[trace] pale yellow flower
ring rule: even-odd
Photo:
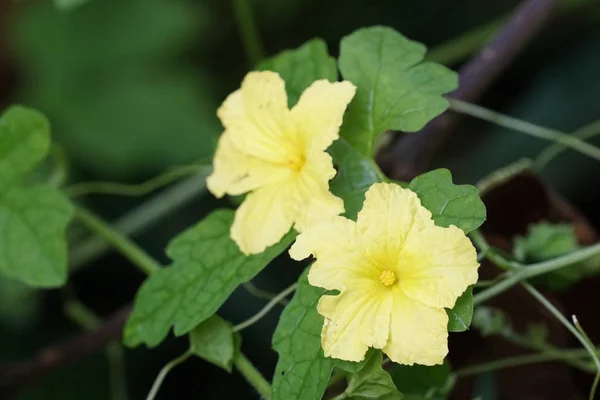
[[[236,195],[250,192],[237,210],[231,230],[231,237],[245,254],[255,254],[278,242],[293,226],[300,232],[316,222],[329,219],[344,212],[343,201],[329,193],[329,181],[336,173],[330,156],[325,151],[332,142],[337,139],[344,112],[355,93],[355,86],[346,81],[333,83],[323,80],[315,81],[301,96],[297,104],[292,109],[288,108],[284,81],[275,72],[249,72],[243,81],[240,89],[229,95],[217,112],[226,130],[220,138],[214,160],[214,171],[207,181],[208,189],[219,198],[225,194]]]
[[[341,217],[315,226],[300,234],[289,252],[294,259],[301,260],[312,254],[316,259],[309,272],[308,279],[311,285],[340,292],[336,295],[323,295],[318,304],[318,312],[326,318],[322,331],[322,345],[326,356],[351,361],[361,361],[369,347],[382,349],[395,363],[433,365],[442,363],[447,353],[448,318],[444,309],[453,307],[458,297],[478,278],[476,252],[470,241],[460,229],[454,226],[443,228],[435,225],[430,212],[422,206],[416,194],[395,184],[380,183],[374,185],[368,190],[364,204],[356,222]]]

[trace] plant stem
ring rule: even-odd
[[[158,194],[121,218],[113,224],[113,229],[127,236],[131,236],[153,225],[186,204],[192,199],[206,191],[205,180],[208,172],[204,171],[196,175],[186,179]],[[72,270],[79,268],[107,251],[110,247],[102,237],[96,236],[75,244],[70,256],[70,266]]]
[[[188,165],[168,171],[139,184],[126,184],[115,182],[106,182],[102,181],[96,182],[84,182],[75,184],[65,189],[67,193],[70,197],[75,197],[93,194],[118,195],[123,196],[140,196],[149,193],[177,180],[182,177],[196,173],[201,169],[204,171],[209,171],[211,167],[192,165]]]
[[[270,384],[246,357],[243,353],[240,353],[234,362],[234,365],[250,384],[255,388],[262,398],[269,400],[271,399],[272,391]]]
[[[526,282],[521,282],[522,286],[546,308],[551,313],[573,334],[584,347],[591,357],[594,362],[598,374],[600,374],[600,360],[595,348],[590,342],[586,335],[582,335],[576,327],[567,320],[559,310],[538,291],[533,286]],[[595,391],[595,383],[592,387],[592,391],[590,399],[593,400],[593,391]]]
[[[497,284],[475,295],[473,299],[475,305],[479,304],[507,290],[520,282],[533,277],[554,271],[567,266],[583,261],[596,255],[600,254],[600,243],[584,248],[557,258],[543,262],[527,265],[526,266],[513,262],[512,265],[519,265],[521,268],[510,273],[505,280],[501,281]]]
[[[233,8],[240,36],[247,58],[252,66],[256,66],[260,62],[263,57],[263,48],[253,13],[252,6],[249,0],[233,0]]]
[[[75,218],[77,218],[93,232],[95,232],[123,254],[123,255],[144,272],[149,275],[155,272],[161,268],[160,264],[153,259],[143,250],[139,247],[126,236],[118,232],[97,216],[81,207],[76,207],[75,212]]]
[[[285,289],[274,297],[257,313],[253,316],[247,320],[233,327],[234,332],[240,331],[252,325],[258,321],[262,318],[274,307],[283,299],[297,289],[297,283],[294,284]]]
[[[567,134],[562,132],[535,125],[526,121],[524,121],[469,103],[455,99],[450,99],[451,106],[451,110],[484,120],[509,129],[535,137],[562,144],[590,157],[596,160],[600,161],[600,149],[585,142],[576,137]]]
[[[189,350],[169,362],[162,368],[154,382],[145,400],[153,400],[156,396],[159,390],[162,383],[169,372],[174,368],[188,359],[192,354]]]
[[[573,349],[571,350],[561,350],[556,353],[541,353],[531,354],[507,358],[477,365],[467,367],[457,370],[454,372],[457,377],[465,377],[495,370],[520,366],[530,364],[552,361],[561,361],[579,359],[587,356],[588,354],[585,349]]]
[[[590,347],[594,349],[593,353],[597,356],[598,354],[594,344],[589,337],[578,321],[577,317],[574,314],[572,317],[573,323],[578,332],[579,332]],[[594,400],[598,384],[600,381],[600,367],[596,363],[597,370],[590,392],[589,396],[589,400]]]
[[[568,147],[560,143],[554,143],[543,150],[535,159],[534,165],[537,170],[542,170],[551,160],[564,151],[568,149]],[[600,120],[597,120],[579,129],[571,135],[582,140],[588,140],[600,134]]]
[[[271,300],[278,294],[264,290],[260,289],[250,282],[247,282],[242,285],[246,290],[250,294],[255,297],[266,300]],[[280,299],[279,303],[284,306],[287,305],[287,301],[284,299]]]

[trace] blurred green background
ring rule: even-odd
[[[252,66],[244,51],[234,4],[229,0],[90,0],[70,10],[60,10],[49,0],[0,1],[0,99],[3,106],[17,102],[38,108],[51,119],[54,140],[64,148],[70,161],[70,182],[99,179],[138,183],[172,167],[208,159],[222,130],[214,112],[226,95],[237,88],[243,76]],[[535,41],[486,94],[479,103],[535,123],[570,132],[600,117],[600,1],[570,0]],[[519,2],[511,0],[328,0],[252,0],[251,4],[266,56],[298,46],[312,37],[324,37],[332,54],[337,55],[339,39],[357,28],[377,24],[388,25],[432,48],[509,13]],[[41,347],[80,330],[63,315],[64,291],[34,291],[0,278],[0,362],[16,361],[33,355]],[[457,182],[475,182],[490,171],[523,157],[536,155],[547,143],[476,121],[466,119],[435,159],[435,166],[450,167]],[[107,254],[73,273],[68,290],[101,316],[106,316],[131,300],[144,277],[117,254]],[[107,361],[101,352],[51,374],[39,384],[23,392],[19,399],[109,399]],[[158,398],[236,399],[256,397],[238,374],[232,376],[200,360],[190,360],[167,377]],[[600,227],[598,163],[575,153],[565,153],[550,164],[543,176],[590,218],[596,227]],[[166,260],[162,250],[169,239],[214,208],[228,204],[205,194],[197,196],[159,224],[143,231],[135,239],[160,260]],[[130,399],[142,399],[162,365],[183,351],[186,342],[172,338],[155,350],[140,348],[125,353]],[[277,355],[270,349],[270,338],[278,318],[276,311],[244,333],[244,351],[268,377],[272,374]],[[302,267],[282,259],[267,268],[254,283],[265,290],[278,291],[292,283]],[[133,198],[89,196],[86,204],[112,221],[151,197]],[[254,313],[265,303],[239,289],[220,312],[227,319],[238,322]],[[449,65],[458,69],[463,57],[449,57]]]

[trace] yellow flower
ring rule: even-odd
[[[225,194],[236,195],[250,192],[238,209],[231,230],[231,237],[245,254],[255,254],[278,242],[293,226],[300,232],[316,222],[329,219],[344,212],[343,201],[329,193],[329,182],[335,175],[331,157],[325,151],[332,142],[337,139],[344,112],[355,93],[355,86],[346,81],[333,83],[323,80],[316,81],[302,94],[296,106],[288,108],[284,81],[275,72],[249,72],[243,81],[240,89],[229,95],[217,112],[226,130],[220,138],[214,160],[214,171],[207,181],[208,189],[219,198]]]
[[[415,193],[394,184],[379,183],[374,185],[368,190],[364,204],[356,222],[341,217],[312,227],[300,235],[290,250],[291,257],[299,261],[313,254],[316,259],[309,272],[308,279],[311,285],[339,291],[339,295],[323,295],[318,304],[318,312],[325,317],[321,338],[325,355],[349,361],[361,361],[369,347],[382,349],[395,363],[433,365],[442,363],[447,353],[448,318],[444,308],[451,308],[468,286],[476,282],[478,265],[474,247],[462,231],[454,226],[443,228],[435,225],[430,212],[422,206]]]

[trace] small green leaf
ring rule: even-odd
[[[180,336],[186,334],[215,313],[218,309],[239,285],[250,280],[257,274],[273,259],[287,248],[295,237],[291,231],[279,243],[256,255],[246,257],[230,238],[230,229],[235,213],[230,210],[217,210],[196,225],[190,228],[171,241],[167,248],[167,253],[174,261],[172,266],[158,271],[149,277],[140,289],[136,297],[133,311],[125,327],[124,336],[125,344],[131,347],[144,343],[151,347],[155,346],[163,340],[173,325],[175,335]]]
[[[369,159],[360,153],[347,142],[343,139],[338,139],[332,145],[329,150],[337,170],[337,174],[330,184],[330,189],[333,194],[343,199],[345,208],[345,215],[350,219],[355,220],[358,213],[362,208],[366,192],[372,184],[383,181],[383,175],[373,160]]]
[[[368,361],[372,356],[373,353],[377,351],[377,350],[373,348],[369,348],[366,355],[364,360],[359,362],[354,362],[335,359],[335,367],[342,370],[353,374],[358,372],[364,368]]]
[[[324,394],[334,363],[333,359],[324,357],[320,336],[324,319],[317,311],[316,306],[319,299],[325,292],[325,290],[311,286],[307,279],[308,268],[300,278],[298,287],[294,296],[283,312],[273,337],[273,347],[280,356],[275,371],[273,381],[273,400],[320,400]]]
[[[0,190],[12,181],[28,172],[46,156],[50,145],[50,128],[47,119],[40,113],[32,109],[20,106],[12,106],[0,116]]]
[[[409,188],[416,193],[420,199],[423,206],[431,211],[436,225],[444,227],[454,225],[461,229],[467,233],[477,228],[485,221],[486,215],[486,211],[485,206],[479,196],[476,188],[470,185],[455,185],[452,181],[451,173],[446,169],[438,169],[421,175],[415,178],[410,184]]]
[[[574,227],[569,224],[551,224],[546,222],[530,225],[528,233],[525,237],[517,237],[515,240],[515,250],[520,261],[525,262],[541,262],[567,254],[580,248],[575,235]]]
[[[343,399],[362,400],[374,399],[375,400],[401,400],[403,396],[396,387],[389,373],[382,368],[382,352],[374,352],[367,362],[363,369],[352,375],[348,383],[348,387],[342,396]]]
[[[302,92],[315,81],[321,79],[326,79],[333,82],[338,80],[338,74],[335,59],[329,55],[326,44],[322,39],[312,39],[296,49],[285,51],[261,63],[258,68],[260,70],[269,70],[279,73],[286,83],[286,91],[288,95],[288,103],[290,107],[296,104]]]
[[[448,325],[448,330],[451,332],[462,332],[467,330],[470,326],[473,314],[473,294],[472,292],[473,286],[469,286],[466,290],[457,300],[453,308],[451,309],[446,309],[449,318]]]
[[[440,400],[445,399],[452,389],[455,383],[451,374],[450,365],[446,362],[441,365],[429,366],[415,365],[411,366],[395,364],[390,367],[389,372],[396,386],[405,396],[405,400],[412,399],[417,399]]]
[[[478,306],[473,315],[473,324],[475,328],[477,328],[484,337],[494,335],[500,334],[510,329],[506,315],[501,310],[494,308],[483,306]]]
[[[193,330],[189,334],[191,352],[199,357],[204,359],[219,367],[231,372],[234,359],[239,352],[240,340],[235,338],[238,334],[233,332],[233,328],[231,324],[217,315],[214,315],[203,322]]]
[[[343,77],[357,86],[357,91],[345,118],[346,122],[342,134],[355,148],[368,157],[372,156],[375,139],[386,130],[418,131],[433,118],[447,109],[450,103],[441,95],[457,88],[458,82],[457,74],[441,65],[429,62],[422,63],[427,49],[421,44],[408,39],[390,27],[375,26],[358,30],[342,39],[341,44],[339,64]]]
[[[18,186],[11,186],[0,194],[0,231],[2,235],[0,239],[0,271],[10,277],[32,286],[47,288],[63,286],[67,277],[67,244],[65,238],[65,230],[73,214],[73,207],[65,196],[60,192],[52,187],[40,186],[29,188],[22,188]]]

